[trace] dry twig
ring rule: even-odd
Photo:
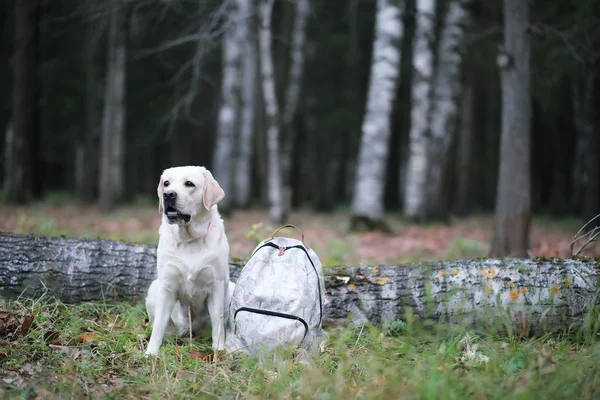
[[[585,229],[588,225],[599,217],[600,217],[600,214],[598,214],[581,227],[575,235],[573,240],[570,246],[571,253],[571,257],[580,255],[583,250],[591,243],[597,240],[597,239],[600,234],[600,227],[596,226],[592,229],[586,232],[585,233]],[[584,244],[574,253],[575,244],[583,238],[587,238]]]

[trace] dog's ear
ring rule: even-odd
[[[206,209],[210,210],[212,206],[220,202],[224,198],[225,194],[223,190],[215,179],[210,171],[206,170],[204,172],[205,180],[203,192],[203,204]]]
[[[162,215],[163,211],[163,195],[162,197],[163,191],[163,180],[161,176],[157,189],[157,193],[159,201],[158,213]]]

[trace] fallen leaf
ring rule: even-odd
[[[23,335],[26,335],[31,327],[34,319],[34,316],[31,314],[29,314],[24,316],[21,322],[19,333]]]
[[[188,355],[190,358],[204,362],[208,362],[210,363],[214,361],[214,353],[212,352],[203,352],[195,350],[194,351],[193,349],[188,351]],[[217,353],[217,360],[221,360],[226,356],[226,352],[224,351],[220,351],[218,352]]]
[[[87,332],[78,336],[77,338],[80,343],[86,343],[95,341],[96,337],[98,336],[97,333],[91,332]]]
[[[5,312],[0,312],[0,336],[12,337],[20,325],[19,321],[12,314]]]
[[[44,342],[49,343],[57,341],[60,335],[58,332],[54,331],[48,331],[44,333]]]
[[[5,336],[10,339],[14,339],[19,332],[23,335],[27,334],[32,324],[33,320],[33,315],[29,314],[22,316],[23,317],[6,312],[2,311],[0,314],[0,336]]]
[[[210,362],[212,359],[212,353],[206,353],[195,350],[194,351],[193,349],[188,351],[188,356],[192,359],[193,359],[205,362]]]

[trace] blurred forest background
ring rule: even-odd
[[[219,209],[225,214],[250,207],[267,207],[272,221],[284,222],[292,209],[308,209],[326,213],[343,206],[350,207],[352,229],[388,230],[385,213],[399,213],[420,224],[483,212],[496,212],[491,255],[527,255],[532,212],[588,219],[600,212],[600,147],[598,107],[600,43],[600,0],[141,0],[16,0],[0,2],[0,103],[2,200],[20,205],[59,191],[109,210],[141,195],[153,197],[161,170],[176,165],[206,165],[228,194]]]

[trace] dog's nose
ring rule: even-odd
[[[165,191],[163,194],[163,199],[166,200],[175,200],[177,197],[177,193],[174,191]]]

